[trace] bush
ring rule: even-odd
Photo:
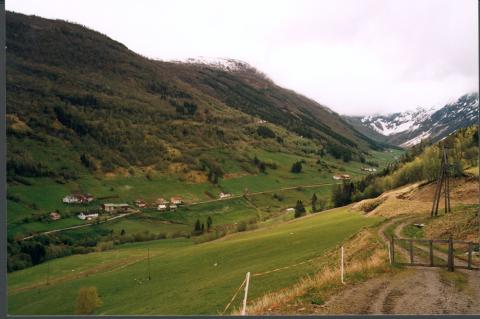
[[[247,223],[244,221],[240,221],[237,225],[237,230],[238,232],[242,232],[247,230]]]
[[[291,172],[294,173],[300,173],[302,170],[302,162],[300,161],[298,161],[294,163],[291,168]]]
[[[265,126],[259,126],[257,129],[257,134],[262,137],[265,138],[275,138],[276,136],[276,134],[269,128]]]
[[[80,288],[76,302],[75,313],[79,315],[89,315],[93,313],[95,309],[101,306],[102,302],[98,295],[96,287],[83,287]]]

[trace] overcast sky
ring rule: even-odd
[[[64,1],[46,0],[6,0],[7,10],[76,22],[101,32],[124,44],[134,51],[149,57],[166,60],[203,56],[233,58],[245,61],[265,73],[278,84],[308,96],[342,114],[360,115],[378,113],[389,113],[423,106],[428,107],[442,105],[457,98],[464,93],[478,90],[478,17],[477,0],[287,0],[189,0],[125,1],[101,0]]]

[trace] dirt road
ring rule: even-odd
[[[408,269],[392,274],[386,274],[363,283],[346,288],[339,294],[334,296],[322,306],[317,308],[317,313],[328,314],[476,314],[480,313],[480,272],[464,270],[448,273],[443,268],[417,267]],[[386,240],[385,231],[392,223],[398,222],[398,218],[382,226],[379,231],[382,239]],[[408,222],[403,221],[396,226],[395,233],[400,234],[402,229]],[[398,251],[408,257],[408,252],[398,246]]]

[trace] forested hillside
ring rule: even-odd
[[[251,67],[231,72],[197,64],[165,62],[150,60],[131,51],[123,45],[101,34],[79,25],[8,12],[7,17],[7,76],[8,172],[11,179],[21,176],[51,176],[63,179],[70,179],[89,172],[115,172],[120,168],[145,167],[165,171],[171,163],[181,163],[186,170],[207,170],[221,176],[222,170],[217,158],[206,155],[207,150],[229,147],[228,157],[240,162],[247,162],[253,156],[243,149],[248,146],[279,150],[291,153],[317,153],[326,151],[336,156],[357,160],[370,149],[381,149],[379,145],[355,130],[334,112],[292,91],[281,88]]]

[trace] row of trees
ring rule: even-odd
[[[200,235],[205,233],[211,231],[211,230],[213,223],[211,216],[208,216],[206,222],[206,226],[205,228],[205,223],[203,223],[198,219],[196,220],[192,234],[195,235]]]
[[[311,203],[312,213],[316,213],[320,211],[323,211],[326,207],[326,202],[322,197],[320,200],[314,192],[311,198]],[[301,200],[297,200],[296,204],[294,209],[295,209],[294,217],[297,218],[301,217],[306,215],[306,209],[302,201]]]

